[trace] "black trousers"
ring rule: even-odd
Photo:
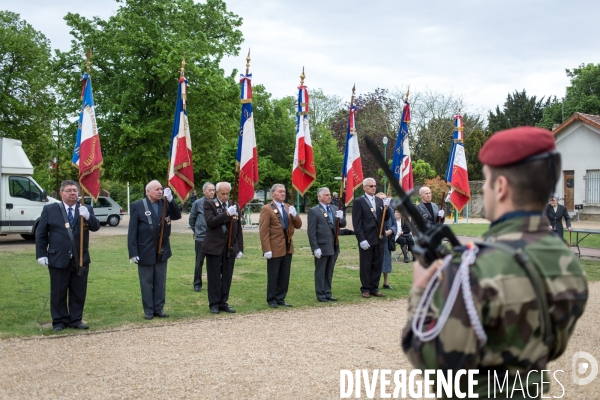
[[[218,307],[224,307],[228,305],[228,301],[235,261],[235,255],[233,254],[229,257],[227,257],[227,249],[225,245],[223,251],[219,256],[206,254],[206,258],[207,270],[209,307],[217,306]]]
[[[194,278],[193,283],[194,287],[202,287],[202,268],[204,263],[205,255],[201,250],[203,241],[199,241],[195,240],[195,267]]]
[[[87,291],[87,283],[89,268],[83,268],[82,276],[77,275],[76,260],[72,257],[67,268],[59,268],[49,267],[51,298],[51,304],[50,308],[53,327],[77,326],[82,321],[82,317]]]
[[[285,299],[288,291],[291,267],[292,254],[287,254],[282,257],[275,257],[267,260],[267,273],[268,277],[267,286],[267,302],[270,304],[277,304],[283,302]]]
[[[396,239],[396,243],[400,245],[402,249],[403,245],[407,245],[408,246],[408,250],[411,251],[413,246],[415,245],[414,240],[411,236],[404,236],[401,235]]]
[[[381,275],[383,258],[383,246],[379,245],[371,245],[369,249],[365,250],[359,247],[359,264],[361,285],[360,289],[362,293],[369,293],[373,294],[377,292]]]
[[[146,265],[138,264],[138,269],[143,307],[145,315],[150,315],[162,313],[165,302],[166,292],[167,260],[150,265]]]
[[[322,256],[318,259],[314,257],[315,265],[315,270],[314,274],[315,284],[315,290],[317,299],[321,300],[325,300],[332,297],[332,278],[336,261],[338,257],[339,252],[335,252],[332,256]]]

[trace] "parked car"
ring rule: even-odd
[[[124,215],[124,213],[120,205],[115,202],[112,198],[103,196],[99,196],[97,201],[93,205],[94,214],[99,221],[101,225],[117,226]],[[91,205],[92,198],[86,196],[84,199],[85,204]]]

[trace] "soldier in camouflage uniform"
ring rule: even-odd
[[[492,136],[482,148],[479,155],[486,181],[483,190],[486,218],[492,221],[490,228],[484,235],[484,244],[479,246],[474,263],[470,267],[468,277],[473,299],[471,308],[479,319],[486,340],[481,339],[481,331],[476,331],[467,312],[466,302],[459,293],[447,321],[437,337],[427,341],[422,341],[411,327],[418,305],[428,282],[442,262],[436,263],[427,269],[415,262],[407,323],[402,335],[403,349],[414,368],[451,370],[466,369],[479,369],[478,384],[474,389],[480,398],[488,398],[488,370],[493,384],[494,372],[502,382],[508,371],[508,382],[501,394],[497,387],[496,398],[536,398],[540,396],[541,370],[546,369],[547,363],[557,358],[564,352],[577,320],[583,313],[588,296],[587,279],[576,257],[560,238],[548,232],[549,220],[541,214],[548,197],[553,191],[560,169],[560,160],[551,132],[538,128],[522,127],[499,132]],[[424,330],[432,329],[440,319],[440,313],[449,296],[449,291],[461,260],[461,254],[455,254],[447,268],[442,270],[440,284],[426,313]],[[530,278],[522,262],[516,262],[515,249],[528,257],[537,272],[540,296],[536,296],[535,280]],[[522,380],[523,392],[517,382],[511,397],[517,373]],[[550,385],[544,383],[544,392],[546,397]],[[466,390],[466,379],[462,379],[461,388]],[[550,325],[550,329],[543,329],[544,320]],[[548,382],[552,379],[545,374],[543,380]],[[526,377],[531,370],[539,371]],[[543,304],[542,292],[548,305]],[[548,313],[539,312],[547,307]],[[498,246],[508,247],[512,252]]]

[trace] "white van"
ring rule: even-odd
[[[47,196],[46,192],[42,189],[32,177],[33,167],[22,147],[21,141],[7,138],[0,138],[0,236],[11,234],[20,234],[25,240],[35,240],[35,230],[45,204],[58,202],[57,200]]]

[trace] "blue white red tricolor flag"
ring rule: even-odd
[[[190,132],[189,128],[186,96],[187,98],[187,82],[182,69],[179,81],[177,99],[171,141],[170,157],[169,178],[168,176],[169,185],[182,201],[186,200],[194,186],[194,178],[192,156],[192,149]]]
[[[449,183],[452,181],[452,174],[454,163],[455,146],[460,140],[461,144],[464,138],[463,135],[463,124],[462,115],[459,113],[454,116],[455,122],[455,128],[452,141],[450,153],[447,165],[445,181]]]
[[[450,203],[460,212],[461,212],[470,199],[470,191],[465,151],[463,141],[463,131],[462,116],[458,113],[455,117],[455,130],[453,143],[454,151],[451,155],[452,163],[450,179],[451,187],[452,191],[450,195]]]
[[[345,183],[345,192],[343,196],[346,207],[353,199],[354,195],[354,190],[360,186],[364,180],[363,176],[362,163],[356,129],[355,118],[357,108],[353,104],[350,108],[345,151],[342,172],[342,176]]]
[[[82,102],[75,145],[72,160],[79,170],[79,181],[82,189],[90,195],[96,201],[100,191],[100,168],[103,162],[95,115],[91,78],[89,73],[85,73],[82,78],[83,85],[81,98]]]
[[[247,202],[254,198],[254,186],[258,181],[258,161],[256,145],[256,140],[253,117],[252,100],[252,89],[251,84],[252,74],[240,74],[241,90],[241,94],[240,99],[242,106],[236,161],[239,168],[238,199],[239,207],[243,208]]]
[[[402,114],[392,161],[391,170],[402,187],[405,192],[414,189],[414,185],[409,144],[409,134],[408,125],[410,122],[410,105],[406,99]]]
[[[303,85],[299,85],[298,104],[297,128],[296,137],[296,145],[294,155],[292,174],[292,186],[297,190],[300,195],[304,195],[311,186],[315,182],[316,176],[312,144],[310,134],[308,114],[309,112],[309,103],[308,88]]]

